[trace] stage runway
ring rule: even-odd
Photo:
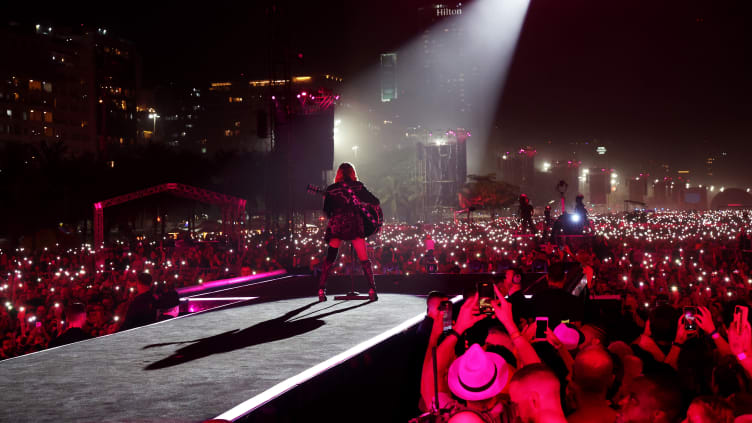
[[[264,290],[252,290],[258,298],[120,333],[57,348],[0,362],[0,385],[4,387],[0,400],[0,422],[195,422],[215,417],[287,379],[425,312],[425,299],[420,296],[394,293],[379,294],[379,302],[332,300],[319,304],[313,296],[293,298],[272,298],[260,295]]]

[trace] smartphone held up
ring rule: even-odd
[[[748,321],[748,307],[739,305],[736,305],[734,312],[734,321],[736,324],[737,335],[741,336],[744,326],[744,322]]]
[[[535,340],[547,340],[546,333],[548,329],[548,317],[542,316],[544,317],[536,317],[536,327]]]
[[[688,331],[693,331],[697,330],[697,324],[695,318],[697,311],[697,307],[691,306],[687,306],[683,308],[684,320],[684,328]]]
[[[493,284],[489,281],[483,281],[477,283],[478,300],[478,305],[480,313],[488,315],[493,315],[494,313],[492,302],[495,298],[495,293]]]
[[[439,306],[439,310],[443,312],[443,331],[448,331],[452,329],[453,321],[453,312],[452,305],[451,301],[442,301]]]

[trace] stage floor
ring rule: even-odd
[[[317,303],[315,297],[271,299],[252,289],[259,298],[159,323],[153,325],[7,360],[0,362],[0,422],[195,422],[215,417],[272,386],[425,312],[425,297],[393,293],[379,293],[379,301],[334,301],[331,294],[327,303]],[[287,282],[296,288],[305,281]],[[307,293],[312,281],[307,281],[304,289]]]

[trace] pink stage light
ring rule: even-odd
[[[213,288],[238,284],[252,281],[274,276],[279,276],[288,273],[283,269],[253,275],[244,276],[233,278],[217,280],[201,284],[177,289],[178,294],[182,295],[185,294],[202,291]]]

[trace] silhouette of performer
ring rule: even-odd
[[[530,201],[526,194],[521,194],[519,201],[520,202],[519,215],[522,220],[522,232],[527,232],[528,231],[534,235],[536,234],[536,230],[532,220],[533,211],[533,207],[530,203]]]
[[[544,210],[544,224],[543,233],[545,237],[549,232],[551,227],[552,222],[551,211],[551,206],[547,204]]]
[[[580,225],[584,228],[588,227],[587,210],[583,203],[584,196],[582,194],[578,194],[576,198],[575,213],[579,215],[580,219],[579,220]]]

